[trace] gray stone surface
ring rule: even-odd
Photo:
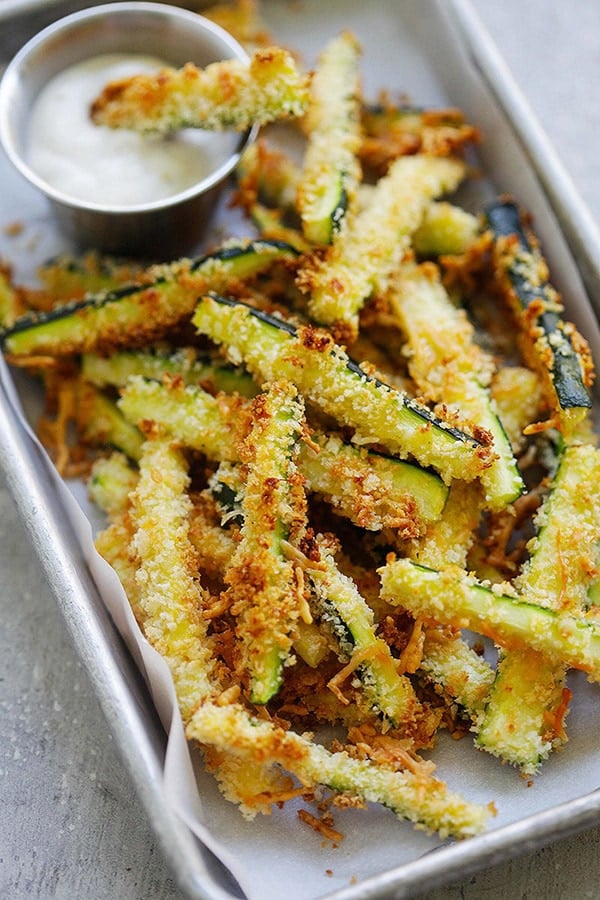
[[[115,752],[99,710],[5,488],[0,489],[0,597],[2,628],[0,635],[0,898],[28,898],[151,900],[174,900],[180,896],[155,846],[149,828]],[[475,0],[475,4],[596,219],[600,221],[600,181],[598,175],[600,112],[597,95],[600,72],[600,3],[594,0]],[[525,898],[531,899],[600,897],[600,829],[595,829],[426,895],[426,900]]]

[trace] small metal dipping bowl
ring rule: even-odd
[[[38,94],[51,78],[68,67],[93,57],[109,53],[132,53],[156,56],[175,68],[191,61],[201,68],[212,62],[230,58],[248,59],[246,52],[234,38],[221,28],[198,14],[164,4],[147,2],[119,2],[86,9],[65,17],[41,31],[24,46],[9,64],[0,84],[0,140],[8,157],[25,178],[49,198],[61,229],[77,246],[97,249],[102,252],[134,255],[157,260],[183,255],[199,242],[210,220],[221,190],[244,150],[256,137],[257,127],[238,137],[233,151],[224,157],[221,164],[200,181],[185,190],[157,201],[129,206],[104,205],[84,201],[64,193],[38,176],[28,164],[26,157],[28,114]]]

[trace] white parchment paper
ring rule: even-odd
[[[289,900],[310,900],[415,859],[439,845],[437,840],[414,830],[383,809],[338,812],[335,826],[346,835],[338,848],[323,843],[320,837],[298,823],[295,804],[248,824],[220,795],[214,782],[186,745],[167,666],[141,636],[115,574],[94,551],[90,522],[95,518],[80,484],[65,486],[58,480],[66,511],[75,528],[96,583],[116,623],[150,684],[161,719],[169,734],[164,774],[165,796],[203,842],[225,863],[250,899],[274,900],[284,893]],[[478,205],[498,192],[510,191],[533,212],[555,280],[563,292],[568,312],[591,343],[596,359],[600,359],[600,332],[583,291],[581,282],[545,199],[520,147],[458,42],[440,3],[381,0],[375,4],[352,0],[289,2],[265,1],[266,17],[278,41],[298,49],[310,65],[327,40],[346,27],[355,32],[363,44],[365,95],[374,100],[380,88],[407,94],[414,103],[459,105],[482,130],[485,139],[480,155],[486,177],[471,188],[470,202]],[[443,734],[432,756],[438,765],[438,775],[474,802],[495,802],[499,814],[490,826],[494,829],[587,793],[600,787],[600,755],[597,738],[600,722],[600,694],[577,672],[569,683],[575,695],[568,719],[569,744],[549,760],[533,784],[527,783],[513,770],[474,750],[468,738],[456,743]],[[20,234],[0,236],[0,254],[14,263],[17,280],[31,280],[36,264],[67,247],[57,232],[44,202],[13,171],[0,155],[1,227],[17,221],[24,225]],[[219,232],[244,233],[245,226],[222,205],[215,224]],[[8,394],[14,390],[5,367],[0,367],[0,380]],[[25,389],[20,396],[27,409],[30,400]],[[15,399],[15,420],[20,415]]]

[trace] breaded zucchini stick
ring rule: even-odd
[[[91,294],[79,301],[68,303],[48,312],[29,313],[20,317],[9,327],[0,329],[0,344],[13,363],[27,364],[23,358],[32,355],[65,356],[86,352],[112,353],[115,349],[138,347],[159,339],[191,315],[199,295],[208,289],[224,290],[230,279],[245,279],[267,270],[276,262],[295,258],[298,254],[292,246],[272,241],[233,240],[227,242],[218,250],[193,260],[181,260],[168,265],[153,267],[141,283],[130,283],[112,291]]]
[[[243,756],[253,752],[261,758],[277,762],[309,789],[323,784],[336,793],[358,797],[367,802],[383,803],[400,818],[414,822],[418,827],[437,832],[443,838],[451,836],[462,838],[481,833],[490,814],[490,809],[469,803],[459,795],[448,791],[445,784],[424,771],[398,771],[378,766],[369,760],[353,758],[345,751],[332,752],[302,736],[282,729],[270,722],[259,720],[237,704],[222,707],[206,703],[193,717],[187,728],[188,737]]]
[[[566,448],[546,498],[537,515],[538,534],[532,543],[531,555],[514,583],[522,599],[559,612],[568,612],[576,616],[584,613],[588,603],[588,591],[599,565],[600,527],[600,451],[588,445],[574,445]],[[477,740],[479,746],[519,767],[526,774],[534,774],[552,749],[566,740],[563,723],[570,695],[566,687],[567,667],[534,650],[513,650],[501,654],[496,678]]]
[[[299,72],[291,54],[278,46],[257,50],[248,63],[235,59],[212,63],[200,70],[191,62],[180,69],[166,68],[155,74],[134,76],[111,82],[92,103],[90,113],[94,123],[115,128],[129,128],[137,131],[166,133],[188,127],[218,130],[231,127],[243,132],[255,124],[265,124],[276,119],[300,116],[304,112],[308,97],[308,77]]]
[[[144,615],[144,634],[165,659],[171,671],[183,719],[187,721],[201,704],[219,693],[218,675],[207,634],[207,624],[201,613],[207,598],[198,580],[196,555],[188,534],[191,502],[186,492],[189,484],[188,465],[182,451],[173,445],[170,438],[157,437],[146,441],[140,463],[140,478],[131,498],[131,520],[134,531],[129,550],[138,563],[135,575],[139,593],[139,603]]]
[[[459,417],[472,422],[492,433],[495,457],[489,467],[482,473],[481,481],[485,489],[485,502],[490,509],[500,510],[518,498],[524,489],[524,484],[505,431],[494,407],[489,388],[494,366],[492,358],[481,349],[474,339],[473,329],[464,311],[454,306],[441,282],[437,267],[430,262],[419,266],[408,263],[400,267],[393,279],[388,295],[388,301],[406,336],[409,371],[422,395],[427,399],[456,409]]]
[[[254,397],[259,390],[251,376],[239,367],[233,367],[220,358],[213,355],[203,354],[193,347],[162,350],[158,347],[145,350],[115,352],[109,357],[93,354],[83,354],[81,361],[82,376],[89,382],[101,388],[108,386],[119,388],[125,387],[132,375],[161,382],[166,375],[174,381],[180,379],[183,383],[191,385],[202,385],[204,389],[234,393],[250,398]]]
[[[315,616],[334,637],[342,660],[347,664],[341,674],[346,678],[356,673],[372,706],[396,727],[400,728],[413,722],[420,706],[409,679],[399,674],[389,648],[383,639],[375,635],[373,613],[361,595],[352,579],[340,572],[333,557],[333,550],[322,536],[317,541],[319,552],[319,564],[315,566],[307,565],[305,571],[311,585],[311,606],[315,611]],[[343,698],[340,688],[335,687],[336,696]]]
[[[469,246],[473,243],[480,232],[481,226],[479,218],[461,207],[446,201],[435,201],[428,206],[421,223],[413,235],[413,248],[418,257],[425,258],[462,254],[466,252]]]
[[[548,268],[534,235],[524,223],[521,211],[509,198],[490,205],[486,211],[486,222],[493,236],[492,257],[496,291],[502,298],[513,315],[522,352],[527,364],[536,370],[541,377],[552,418],[546,427],[554,426],[563,432],[568,440],[591,406],[590,389],[594,376],[594,369],[589,346],[573,324],[564,320],[562,299],[550,282]]]
[[[304,408],[295,388],[288,382],[280,381],[272,384],[253,401],[251,429],[239,448],[248,472],[241,502],[243,517],[239,544],[223,576],[228,588],[226,594],[235,617],[239,648],[238,671],[249,678],[249,692],[252,703],[266,704],[279,689],[283,676],[283,667],[291,649],[294,624],[300,618],[310,619],[293,564],[285,555],[282,542],[290,540],[305,527],[306,504],[302,480],[296,465],[299,438],[303,427]]]
[[[403,607],[417,617],[458,628],[467,628],[486,636],[507,649],[532,648],[559,664],[585,671],[592,681],[600,682],[600,628],[592,622],[565,612],[559,612],[524,601],[506,585],[488,585],[479,582],[465,571],[454,567],[439,571],[422,566],[407,559],[399,559],[390,562],[380,570],[383,597],[390,604]]]
[[[426,629],[419,671],[442,694],[457,704],[475,726],[482,718],[490,688],[494,680],[494,671],[487,661],[468,645],[458,632],[454,634],[434,627]],[[440,520],[430,525],[422,539],[409,542],[408,551],[411,558],[422,565],[434,568],[442,568],[448,565],[465,567],[468,553],[481,518],[482,506],[482,491],[477,483],[465,483],[457,480],[452,484],[446,506]]]
[[[88,493],[90,497],[102,511],[106,513],[110,521],[125,512],[128,506],[129,495],[136,485],[139,476],[137,471],[122,452],[114,451],[107,457],[100,457],[93,465],[87,484]]]
[[[543,389],[538,376],[534,371],[523,366],[513,366],[503,365],[494,373],[490,387],[493,399],[498,409],[500,419],[511,445],[516,453],[521,453],[527,440],[523,430],[538,419],[543,406]]]
[[[258,311],[238,301],[213,295],[201,298],[192,320],[200,332],[225,348],[230,359],[236,362],[243,360],[252,374],[266,380],[284,376],[294,383],[306,399],[343,425],[355,428],[354,442],[362,444],[377,443],[387,448],[391,453],[404,458],[411,453],[422,466],[433,466],[447,483],[454,477],[472,481],[490,464],[491,456],[487,433],[473,438],[433,415],[426,407],[372,376],[351,361],[343,349],[333,341],[330,335],[311,326],[296,328],[289,323]]]
[[[410,246],[410,236],[418,227],[430,202],[440,195],[453,192],[466,174],[465,164],[457,159],[413,156],[400,158],[372,190],[366,205],[348,224],[343,233],[324,255],[314,256],[298,273],[298,286],[309,295],[309,313],[317,322],[334,327],[336,333],[347,342],[355,338],[358,330],[358,314],[371,293],[385,291],[389,278]]]
[[[318,244],[330,244],[342,227],[348,206],[355,204],[357,187],[361,174],[356,154],[360,144],[360,98],[359,67],[360,47],[355,37],[347,31],[328,43],[320,56],[310,85],[310,98],[303,124],[308,136],[297,194],[297,206],[301,217],[304,236],[311,242]]]
[[[77,385],[77,399],[75,418],[81,440],[88,444],[112,447],[121,451],[132,460],[138,461],[142,453],[143,437],[141,431],[124,416],[113,399],[104,394],[89,382],[79,378]]]

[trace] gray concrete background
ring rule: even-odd
[[[147,900],[174,900],[180,896],[165,866],[114,749],[100,712],[4,485],[0,485],[0,598],[2,628],[0,637],[0,898],[28,898]],[[596,220],[600,221],[599,153],[600,149],[600,1],[591,0],[473,0]],[[600,897],[600,827],[426,895],[422,900],[526,898],[532,899]]]

